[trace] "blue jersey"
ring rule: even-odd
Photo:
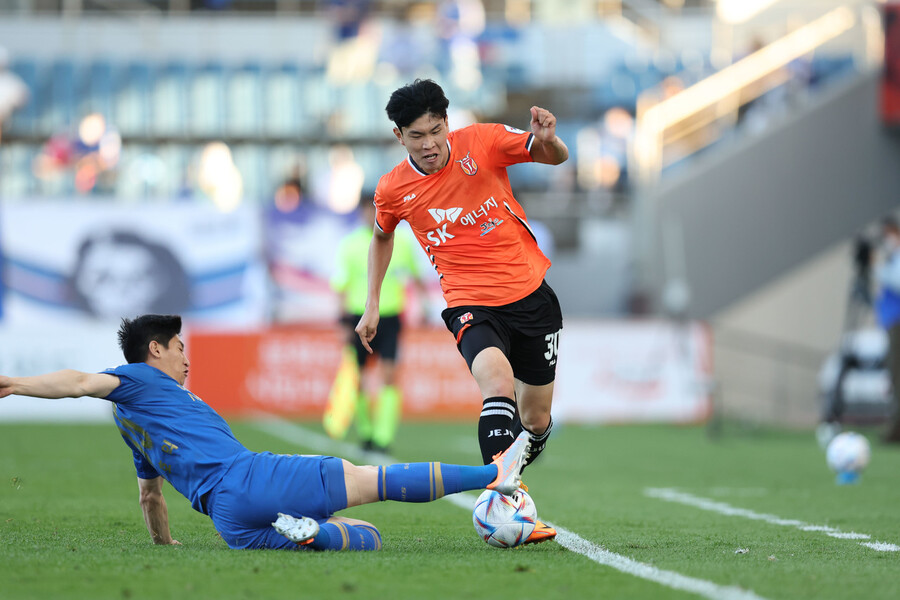
[[[200,498],[215,486],[238,456],[250,453],[235,437],[225,420],[202,400],[163,372],[145,363],[133,363],[104,371],[119,378],[120,384],[106,399],[114,403],[114,417],[122,436],[133,452],[137,476],[143,479],[152,479],[161,476],[190,501],[194,509],[204,513]]]

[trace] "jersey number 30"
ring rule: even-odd
[[[547,350],[544,354],[544,357],[549,361],[553,361],[558,354],[559,337],[560,333],[558,330],[557,332],[545,335],[545,339],[547,343]]]

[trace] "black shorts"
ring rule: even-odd
[[[398,341],[401,329],[400,316],[386,316],[380,317],[376,335],[369,343],[375,355],[388,360],[396,360],[398,349]],[[362,315],[345,315],[342,319],[343,323],[348,326],[351,332],[349,342],[353,345],[356,352],[358,363],[360,367],[364,366],[369,356],[368,352],[364,347],[359,337],[354,330]]]
[[[562,316],[558,298],[545,280],[536,291],[520,300],[506,305],[495,307],[469,305],[444,309],[442,316],[448,328],[456,338],[458,348],[471,370],[474,358],[482,350],[488,347],[497,347],[503,352],[511,364],[515,378],[529,385],[545,385],[554,382],[558,351],[559,333],[562,328]]]

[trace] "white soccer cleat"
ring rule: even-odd
[[[527,455],[530,448],[530,437],[527,431],[523,431],[510,446],[507,450],[494,456],[493,464],[498,466],[498,477],[486,487],[508,496],[513,494],[521,485],[521,472],[524,467]]]
[[[319,531],[319,524],[313,519],[306,517],[295,517],[279,512],[277,520],[271,524],[277,532],[298,545],[305,545],[311,543]]]

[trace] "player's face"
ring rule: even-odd
[[[401,130],[394,128],[394,132],[398,139],[406,148],[414,162],[427,173],[431,174],[435,173],[445,166],[449,159],[449,148],[447,144],[447,138],[449,131],[447,118],[441,118],[432,114],[425,114],[411,124]]]
[[[189,361],[186,356],[184,350],[184,344],[179,335],[175,335],[169,342],[167,347],[159,346],[160,356],[160,361],[157,367],[177,381],[179,384],[183,385],[188,375],[189,367]]]

